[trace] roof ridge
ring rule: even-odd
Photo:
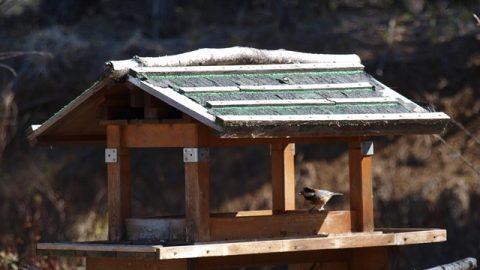
[[[356,65],[361,65],[360,58],[354,54],[321,54],[300,52],[281,49],[273,50],[260,49],[248,47],[237,47],[219,48],[204,48],[179,54],[155,57],[140,57],[136,56],[129,60],[110,61],[106,63],[105,68],[104,76],[119,79],[127,75],[131,68],[140,67],[177,67],[186,66],[243,65],[288,64],[311,63],[340,63]]]

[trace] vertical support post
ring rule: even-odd
[[[289,143],[270,144],[271,162],[272,192],[272,207],[274,213],[281,213],[286,211],[295,209],[295,191],[294,168],[295,143]]]
[[[355,211],[356,215],[355,224],[351,227],[358,231],[374,231],[373,199],[372,182],[372,166],[373,142],[369,141],[362,142],[353,142],[349,144],[349,168],[350,190],[350,210]]]
[[[209,148],[196,148],[184,148],[185,187],[185,214],[186,238],[187,242],[204,241],[208,241],[210,238],[210,228],[209,191]],[[199,131],[198,136],[198,146],[202,145],[203,136]]]
[[[106,156],[108,180],[108,239],[111,241],[121,241],[125,236],[125,219],[131,217],[131,178],[130,155],[129,149],[123,146],[122,129],[121,125],[107,125],[106,129],[107,137],[107,145]]]

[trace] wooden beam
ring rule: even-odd
[[[278,143],[280,144],[270,144],[271,162],[272,192],[272,208],[274,212],[279,213],[295,209],[295,190],[294,167],[295,144]]]
[[[193,162],[185,164],[185,177],[186,223],[186,233],[187,241],[205,241],[209,240],[209,178],[209,167],[208,162]]]
[[[351,137],[301,137],[279,138],[221,138],[215,135],[213,131],[198,123],[189,123],[184,121],[183,123],[154,123],[146,121],[141,122],[125,121],[121,124],[125,126],[123,130],[125,143],[125,147],[134,148],[173,147],[196,147],[198,139],[195,135],[196,130],[203,128],[206,134],[205,145],[211,147],[218,147],[241,146],[249,145],[270,144],[309,143],[345,143],[351,141]]]
[[[169,259],[198,258],[203,257],[221,257],[241,255],[260,254],[265,254],[281,252],[285,254],[291,252],[338,249],[371,247],[386,246],[394,246],[425,243],[442,242],[446,240],[446,230],[424,230],[426,231],[399,233],[401,234],[375,232],[353,233],[342,235],[333,235],[326,237],[319,237],[285,238],[270,240],[240,241],[236,242],[200,243],[194,245],[172,246],[163,246],[159,247],[160,260]],[[405,242],[405,238],[410,239]]]
[[[281,238],[266,240],[240,241],[226,241],[199,243],[192,245],[171,245],[167,246],[138,244],[117,244],[106,241],[71,243],[38,243],[36,251],[38,255],[77,256],[108,257],[123,257],[148,258],[162,260],[193,258],[222,257],[259,254],[265,255],[278,253],[286,254],[305,251],[346,249],[382,246],[398,246],[427,243],[446,242],[446,229],[419,229],[415,231],[398,229],[398,231],[382,232],[381,231],[358,233],[334,234],[324,237],[317,236],[293,238]]]
[[[356,222],[351,220],[355,216],[348,211],[327,211],[320,213],[310,213],[306,211],[289,211],[284,214],[276,214],[267,216],[223,217],[211,217],[211,229],[210,227],[211,240],[245,240],[274,238],[291,237],[303,237],[334,234],[351,232],[351,224]]]
[[[116,149],[117,153],[116,161],[107,163],[108,185],[108,239],[112,241],[121,241],[125,236],[125,226],[124,221],[131,216],[131,179],[130,156],[129,149],[124,146],[122,135],[122,126],[118,125],[109,125],[106,127],[107,139],[107,148]]]
[[[328,211],[313,213],[303,210],[295,210],[273,215],[271,211],[251,211],[235,213],[222,213],[210,215],[210,241],[241,240],[278,237],[300,237],[352,232],[352,224],[356,223],[351,220],[356,214],[349,211]],[[181,242],[185,240],[185,217],[176,217],[140,218],[131,218],[126,221],[127,229],[128,241],[146,242],[165,241]]]
[[[364,231],[368,232],[374,230],[373,198],[372,183],[372,155],[365,152],[365,149],[362,150],[362,142],[353,142],[349,144],[349,166],[350,200],[350,210],[357,212],[357,219],[356,217],[357,224],[356,231]]]
[[[184,148],[185,190],[185,226],[187,242],[206,241],[210,240],[210,220],[209,197],[209,175],[208,148],[202,148],[207,140],[206,127],[201,126],[197,126],[194,132],[197,142],[195,148]]]

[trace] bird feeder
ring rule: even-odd
[[[33,131],[31,139],[44,146],[59,143],[105,143],[105,159],[108,175],[108,237],[105,241],[70,243],[37,243],[37,252],[41,255],[82,256],[87,258],[87,269],[199,269],[261,264],[288,264],[301,270],[305,263],[312,262],[336,269],[388,269],[388,247],[446,241],[446,231],[441,229],[397,229],[375,228],[372,183],[373,137],[387,135],[426,134],[441,133],[450,118],[445,113],[428,111],[368,75],[356,56],[312,55],[290,52],[304,57],[308,63],[283,64],[276,58],[268,58],[273,64],[237,65],[211,65],[167,66],[143,59],[110,63],[113,76],[106,76]],[[209,206],[209,149],[216,147],[260,145],[270,145],[272,209],[229,213],[211,213]],[[183,154],[185,178],[177,181],[185,183],[185,216],[147,218],[132,215],[130,152],[131,148],[178,148]],[[296,208],[294,170],[295,144],[341,143],[348,145],[350,206],[348,210],[311,212]]]

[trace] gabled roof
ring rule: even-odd
[[[360,135],[420,133],[438,133],[443,129],[449,118],[445,113],[429,112],[376,80],[365,72],[361,64],[343,63],[299,64],[197,67],[162,67],[132,68],[128,80],[149,93],[192,116],[201,122],[217,130],[224,136],[293,136],[299,133],[323,135]]]
[[[363,70],[363,66],[358,63],[332,62],[313,64],[234,65],[223,66],[151,67],[134,67],[130,69],[126,80],[144,91],[217,131],[221,137],[279,137],[302,136],[349,136],[395,134],[421,134],[438,133],[443,130],[449,119],[446,114],[439,112],[430,112],[377,81]],[[106,79],[87,91],[35,131],[34,136],[39,136],[68,117],[70,112],[77,111],[87,104],[87,100],[102,97],[97,92],[106,91],[106,85],[119,84]],[[96,132],[102,132],[100,127]]]

